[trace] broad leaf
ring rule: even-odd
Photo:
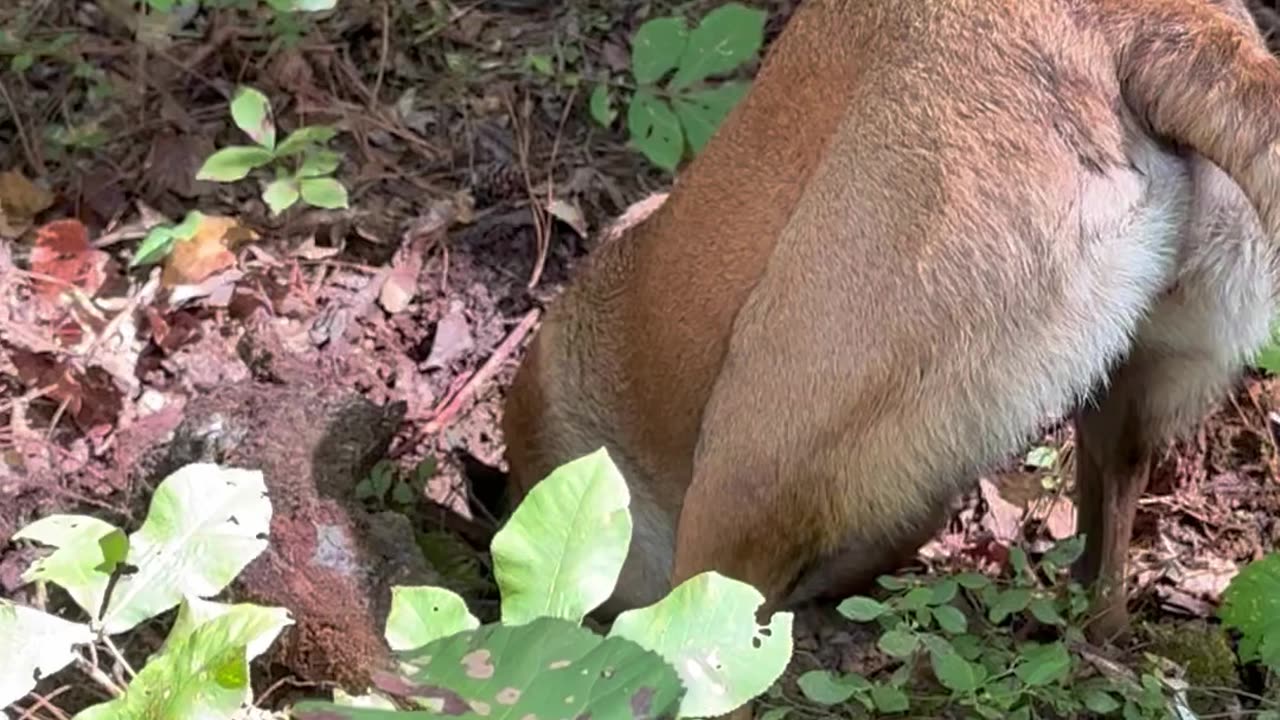
[[[871,683],[858,674],[838,675],[826,670],[813,670],[805,673],[797,679],[797,684],[808,699],[821,704],[833,705],[845,702],[856,693],[869,691],[872,687]]]
[[[279,214],[296,203],[300,196],[299,182],[295,178],[286,177],[274,180],[265,187],[262,194],[262,198],[273,214]]]
[[[237,126],[259,145],[269,151],[275,149],[275,126],[269,101],[263,93],[251,87],[239,86],[230,104],[231,115]]]
[[[88,708],[76,715],[72,720],[168,720],[175,717],[190,720],[225,720],[251,698],[247,648],[264,637],[273,636],[282,627],[279,610],[240,604],[198,626],[188,634],[177,638],[160,653],[151,658],[129,685],[123,697]]]
[[[392,588],[391,608],[386,623],[384,634],[392,650],[401,651],[419,648],[437,639],[478,627],[479,622],[469,611],[463,598],[445,588],[431,587],[409,587],[397,586]]]
[[[781,674],[790,660],[792,649],[792,614],[788,612],[775,613],[766,628],[757,625],[755,613],[765,598],[750,585],[710,571],[688,579],[656,604],[622,613],[615,620],[609,636],[628,638],[659,653],[679,672],[688,690],[680,709],[682,716],[707,717],[729,712],[769,688]]]
[[[1014,588],[1000,592],[988,610],[988,618],[992,623],[999,624],[1011,615],[1027,608],[1031,598],[1030,590],[1023,588]]]
[[[882,634],[877,643],[877,647],[886,654],[892,657],[902,659],[907,657],[916,652],[919,646],[918,636],[910,632],[899,630],[889,630]]]
[[[640,85],[651,85],[676,66],[685,50],[688,37],[688,30],[684,19],[676,17],[662,17],[648,20],[638,28],[633,37],[631,60],[634,79]]]
[[[244,146],[231,146],[218,150],[206,159],[197,173],[196,179],[223,182],[233,182],[244,178],[254,169],[273,161],[273,156],[270,151],[260,147]]]
[[[32,564],[21,577],[26,582],[41,580],[55,583],[63,588],[90,617],[96,618],[101,611],[111,574],[128,553],[128,539],[121,530],[107,522],[88,516],[56,514],[38,520],[13,535],[14,539],[32,540],[56,548],[54,552]]]
[[[968,694],[974,692],[987,679],[987,671],[982,665],[968,662],[945,642],[930,642],[929,646],[930,662],[935,676],[943,686],[956,693]]]
[[[576,623],[611,596],[630,544],[632,524],[628,508],[630,499],[628,487],[607,451],[603,448],[559,467],[533,487],[491,543],[495,577],[501,591],[503,624],[518,625],[542,616],[558,617]]]
[[[1231,580],[1223,594],[1221,607],[1218,613],[1225,626],[1240,631],[1239,653],[1241,661],[1248,662],[1261,659],[1271,669],[1280,672],[1280,553],[1272,553],[1247,565]]]
[[[871,691],[871,697],[878,710],[884,713],[895,713],[904,712],[909,709],[909,697],[899,688],[887,685],[875,685]]]
[[[932,616],[944,632],[954,635],[964,634],[967,630],[967,618],[959,609],[950,605],[942,605],[931,609]]]
[[[612,97],[610,89],[605,83],[599,83],[594,89],[589,100],[589,109],[592,117],[602,126],[609,127],[616,118],[617,112],[612,106]]]
[[[403,659],[416,670],[404,678],[374,677],[382,691],[424,706],[434,706],[439,713],[391,713],[320,702],[303,702],[291,708],[294,720],[455,717],[518,720],[522,718],[580,718],[673,717],[682,692],[676,672],[657,655],[622,637],[604,638],[563,619],[543,617],[521,625],[486,625],[435,641]]]
[[[870,622],[892,611],[888,605],[865,596],[852,596],[841,602],[837,608],[838,612],[845,617],[856,622]]]
[[[684,139],[679,119],[666,102],[658,98],[650,91],[641,89],[634,95],[628,108],[627,121],[631,144],[639,150],[654,164],[669,171],[674,171],[683,156],[684,148]]]
[[[319,177],[321,178],[308,178],[300,180],[299,185],[302,199],[307,203],[313,206],[328,209],[344,209],[349,207],[348,194],[346,188],[336,179]]]
[[[712,10],[688,36],[688,41],[678,63],[678,68],[669,86],[671,90],[684,89],[713,75],[733,70],[754,56],[763,43],[763,34],[767,13],[763,10],[750,8],[737,2],[730,2]]]
[[[1045,645],[1031,645],[1020,650],[1023,661],[1015,667],[1015,675],[1028,686],[1041,686],[1056,682],[1066,677],[1071,667],[1071,658],[1065,645],[1059,641]]]
[[[204,217],[203,213],[196,211],[190,211],[181,223],[175,226],[156,226],[151,229],[140,244],[130,263],[130,267],[135,267],[153,264],[162,260],[168,255],[176,241],[191,239],[196,233]]]
[[[320,126],[305,126],[294,131],[283,140],[275,150],[275,157],[285,157],[300,153],[310,148],[323,145],[336,136],[337,130],[330,126],[318,125]]]
[[[313,178],[332,174],[339,166],[342,158],[338,153],[328,150],[315,150],[304,157],[297,174],[298,178]]]
[[[119,578],[101,623],[108,634],[118,634],[177,605],[185,596],[208,597],[222,591],[244,567],[266,548],[271,509],[261,472],[222,467],[206,463],[192,463],[181,468],[161,482],[153,496],[148,516],[139,530],[130,536],[130,548],[127,562],[137,568],[137,572]]]
[[[733,108],[747,93],[749,86],[747,82],[727,82],[715,87],[676,96],[672,102],[674,110],[681,122],[689,145],[695,153],[700,151],[711,138],[721,123]]]
[[[227,604],[203,600],[195,597],[187,597],[179,607],[178,613],[162,648],[162,653],[186,641],[198,628],[214,619],[230,614],[238,615],[246,650],[246,660],[252,660],[267,650],[282,630],[294,622],[288,610],[284,608],[262,606],[250,603]]]
[[[73,646],[93,642],[93,633],[87,625],[70,622],[38,610],[0,599],[0,647],[5,650],[5,658],[0,664],[0,709],[20,699],[36,686],[37,680],[57,672],[74,660]]]

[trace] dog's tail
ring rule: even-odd
[[[1268,51],[1255,27],[1206,0],[1113,0],[1097,4],[1112,7],[1121,30],[1114,35],[1120,44],[1117,54],[1121,90],[1128,105],[1155,135],[1190,148],[1219,166],[1244,192],[1254,206],[1271,241],[1280,243],[1280,62]]]

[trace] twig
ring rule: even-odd
[[[33,691],[28,694],[35,703],[23,712],[16,720],[34,720],[39,717],[35,714],[37,709],[46,709],[55,716],[56,720],[68,720],[69,716],[51,702],[56,697],[71,689],[72,685],[64,685],[51,692],[47,697]]]
[[[466,382],[458,391],[448,398],[432,412],[424,426],[421,434],[425,435],[437,433],[454,419],[464,405],[474,397],[481,386],[486,384],[496,373],[502,362],[511,355],[536,324],[541,311],[536,308],[526,314],[484,363]]]
[[[376,73],[375,81],[368,100],[370,112],[374,110],[378,102],[378,98],[384,79],[389,51],[390,20],[388,4],[385,0],[381,3],[382,13],[382,22],[379,61]]]
[[[555,183],[555,163],[564,128],[569,112],[576,98],[578,88],[574,87],[565,103],[553,141],[551,152],[547,167],[547,190],[546,207],[550,208],[554,199]],[[531,289],[536,286],[544,269],[549,250],[552,223],[549,219],[541,229],[538,241],[538,251],[533,271],[527,287]]]
[[[17,107],[4,82],[0,81],[0,93],[3,97],[9,109],[27,160],[34,170],[40,175],[46,175],[48,171],[41,158],[32,144],[18,111]]]
[[[121,697],[124,692],[118,685],[99,668],[81,655],[76,652],[75,659],[75,664],[93,680],[102,687],[114,697]]]
[[[103,634],[101,639],[108,650],[113,657],[120,665],[124,670],[130,679],[133,679],[137,674],[126,659],[123,654],[107,635]]]

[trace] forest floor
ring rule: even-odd
[[[671,178],[628,145],[624,128],[602,128],[586,109],[593,81],[627,69],[630,35],[646,18],[675,11],[697,18],[719,1],[340,0],[338,11],[317,22],[273,22],[271,14],[225,9],[184,17],[135,14],[133,2],[41,0],[0,9],[0,241],[0,597],[19,597],[32,549],[10,537],[26,523],[54,512],[87,512],[135,529],[153,486],[144,458],[169,440],[192,402],[255,373],[244,351],[245,336],[269,331],[279,347],[377,404],[405,403],[388,456],[406,474],[423,467],[426,499],[455,513],[445,528],[492,528],[468,499],[467,467],[502,468],[501,402],[541,306],[552,300],[603,226],[637,200],[670,187]],[[1152,618],[1206,617],[1237,568],[1280,545],[1280,484],[1277,479],[1280,382],[1254,372],[1193,437],[1167,448],[1143,502],[1131,554],[1133,590],[1139,611]],[[935,570],[998,563],[1012,541],[1046,542],[1073,534],[1070,432],[1057,427],[982,483],[958,508],[952,524],[920,553],[921,563]],[[277,125],[332,124],[343,159],[337,176],[350,191],[350,210],[294,209],[272,216],[253,184],[194,181],[195,171],[215,148],[244,141],[228,114],[228,99],[242,82],[272,98]],[[160,269],[127,267],[145,233],[158,222],[179,222],[190,209],[227,218],[224,228]],[[819,624],[803,628],[797,644],[822,665],[857,667],[858,644],[845,630]],[[795,0],[769,0],[768,42],[782,28]],[[76,303],[59,290],[69,282],[80,290]]]

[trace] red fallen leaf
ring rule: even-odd
[[[166,317],[153,307],[147,305],[144,309],[153,342],[166,355],[170,354],[185,345],[198,339],[202,333],[199,320],[188,312],[176,312]]]
[[[110,258],[108,254],[90,245],[87,228],[77,219],[62,219],[45,224],[36,231],[36,237],[30,258],[32,272],[59,279],[62,283],[38,280],[34,283],[36,291],[47,299],[56,300],[65,290],[67,285],[73,285],[92,297],[101,288],[106,278],[105,267]]]
[[[19,350],[12,353],[11,359],[21,380],[32,389],[54,386],[46,397],[57,403],[66,403],[68,414],[81,430],[87,433],[103,426],[113,426],[123,409],[123,396],[107,371],[93,366],[82,372],[60,361],[51,353],[33,353]]]

